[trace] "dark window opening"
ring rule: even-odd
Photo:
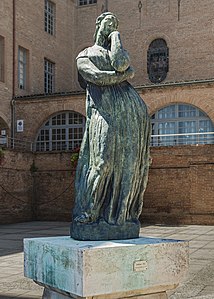
[[[147,54],[147,70],[149,77],[150,81],[153,83],[159,83],[163,81],[166,77],[169,69],[169,50],[166,43],[163,39],[155,39],[150,45]]]

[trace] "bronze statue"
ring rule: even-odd
[[[118,26],[118,18],[113,14],[107,11],[97,18],[95,34],[95,44],[81,52],[77,58],[78,71],[87,83],[86,105],[87,113],[86,127],[81,147],[76,174],[75,188],[76,194],[71,231],[71,237],[81,240],[99,240],[135,238],[139,236],[140,223],[138,219],[143,207],[143,196],[148,179],[150,132],[150,120],[146,105],[136,91],[127,81],[135,75],[130,63],[129,55],[123,47],[121,41],[120,34],[117,30]]]

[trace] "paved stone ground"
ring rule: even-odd
[[[59,235],[69,235],[69,223],[61,222],[31,222],[25,223],[6,225],[0,225],[0,299],[12,299],[17,298],[28,299],[32,298],[41,299],[43,289],[31,281],[23,276],[23,238],[56,236]],[[214,226],[177,226],[149,225],[143,227],[141,232],[142,236],[157,237],[188,240],[190,241],[190,268],[189,275],[184,282],[177,289],[174,293],[169,294],[169,299],[214,299]]]

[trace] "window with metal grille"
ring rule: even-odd
[[[212,122],[206,114],[197,108],[193,106],[185,104],[177,104],[168,106],[158,111],[153,115],[151,120],[152,124],[152,146],[166,146],[196,144],[214,144],[214,126]]]
[[[44,92],[47,93],[53,93],[55,89],[55,64],[52,62],[46,59],[44,61]]]
[[[45,0],[45,11],[44,9],[45,15],[45,31],[50,34],[53,35],[54,35],[55,31],[55,4],[52,2],[48,0]]]
[[[4,37],[2,36],[0,36],[0,81],[4,82],[4,46],[5,48],[4,41]]]
[[[149,78],[152,83],[159,83],[163,81],[166,77],[169,69],[169,50],[165,41],[166,40],[160,39],[155,39],[150,45],[147,54],[147,70]]]
[[[35,149],[37,151],[67,151],[75,149],[80,147],[82,141],[85,125],[85,117],[78,113],[73,111],[66,112],[60,113],[51,117],[40,129],[36,140]]]
[[[97,2],[97,0],[78,0],[78,5],[81,6],[85,5],[96,4]]]
[[[19,47],[18,50],[18,87],[21,89],[26,89],[27,83],[27,52],[28,52],[25,48]]]

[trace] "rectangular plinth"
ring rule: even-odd
[[[119,293],[129,293],[133,291],[151,289],[157,289],[166,290],[168,286],[177,285],[184,278],[188,268],[188,242],[153,238],[141,238],[128,240],[106,241],[78,241],[68,237],[55,237],[51,238],[46,238],[24,239],[25,268],[25,276],[54,289],[59,290],[81,297],[86,297]]]

